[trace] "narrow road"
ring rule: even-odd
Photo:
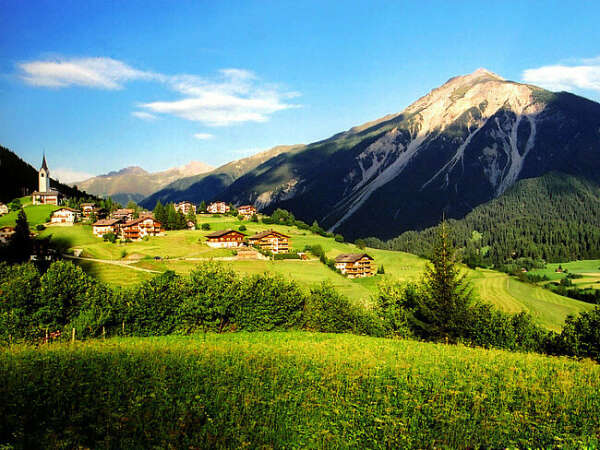
[[[64,254],[63,253],[63,257],[70,259],[95,262],[115,265],[123,267],[127,267],[134,270],[151,273],[157,273],[159,274],[163,272],[154,270],[137,267],[132,265],[133,264],[139,262],[140,260],[119,261],[113,260],[109,260],[93,258],[85,257],[77,257],[72,255]]]

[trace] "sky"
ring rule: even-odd
[[[38,168],[44,151],[53,176],[66,183],[133,165],[155,172],[197,160],[216,166],[280,144],[310,143],[387,114],[399,112],[420,97],[451,78],[483,67],[508,79],[531,83],[553,90],[567,90],[600,102],[600,3],[552,1],[500,2],[462,1],[214,1],[54,1],[0,0],[0,144]]]

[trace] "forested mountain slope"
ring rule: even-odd
[[[0,202],[7,202],[15,198],[27,195],[38,189],[38,168],[35,168],[18,157],[15,153],[4,147],[0,146]],[[51,187],[58,190],[68,197],[80,197],[88,195],[73,187],[65,185],[51,179]],[[51,167],[49,172],[53,173]]]
[[[558,262],[570,260],[600,258],[600,188],[598,184],[583,178],[553,172],[537,178],[520,180],[500,197],[477,207],[462,219],[448,221],[450,234],[458,247],[476,246],[484,248],[489,246],[490,260],[500,263],[507,258],[523,257],[542,258],[549,262]],[[432,227],[420,232],[410,231],[386,242],[375,239],[368,239],[369,245],[423,255],[429,255],[436,230]],[[476,234],[473,240],[473,232],[481,233],[481,238]]]

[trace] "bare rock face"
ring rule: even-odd
[[[566,93],[553,93],[534,86],[508,81],[484,68],[467,75],[455,77],[416,101],[403,111],[352,129],[306,147],[301,150],[266,162],[233,183],[225,192],[225,199],[240,203],[251,202],[268,211],[278,207],[288,208],[305,221],[318,220],[322,225],[351,237],[366,236],[391,237],[410,229],[420,229],[438,222],[444,212],[447,217],[462,217],[476,206],[501,195],[519,179],[536,177],[555,170],[588,177],[600,182],[600,104]]]

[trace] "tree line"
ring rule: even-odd
[[[561,333],[550,332],[538,326],[528,314],[507,314],[477,300],[456,263],[455,253],[444,226],[435,242],[431,263],[419,283],[383,282],[373,298],[375,307],[368,309],[356,306],[327,283],[314,286],[307,292],[294,282],[277,275],[266,274],[241,277],[234,271],[214,262],[201,264],[186,277],[169,271],[131,288],[113,288],[91,277],[70,262],[60,261],[51,264],[45,273],[32,264],[0,264],[0,339],[4,341],[39,341],[48,331],[66,334],[74,327],[79,337],[98,337],[106,333],[143,336],[214,331],[223,332],[240,330],[259,331],[298,329],[326,332],[344,332],[384,337],[401,337],[515,350],[588,357],[600,360],[600,308],[568,318]]]

